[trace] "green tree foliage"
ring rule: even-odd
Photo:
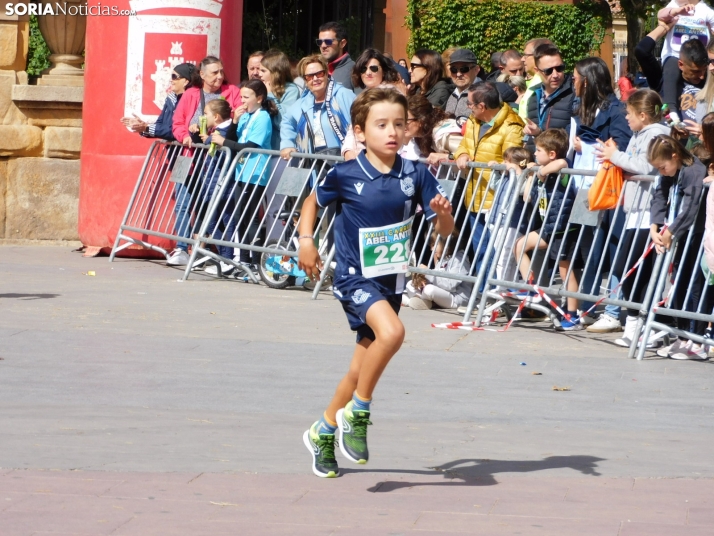
[[[610,16],[609,7],[591,0],[584,0],[573,5],[564,4],[556,5],[532,2],[513,2],[502,0],[486,0],[482,2],[471,0],[408,0],[407,26],[411,31],[409,54],[420,48],[429,48],[440,52],[454,45],[468,48],[474,52],[482,65],[489,65],[490,56],[492,52],[510,49],[522,50],[526,41],[538,37],[549,38],[558,45],[568,66],[598,50],[604,39]]]
[[[26,70],[29,76],[34,77],[40,76],[43,70],[48,68],[50,65],[48,58],[51,53],[46,43],[39,30],[37,19],[34,15],[30,15],[30,31],[28,57]]]

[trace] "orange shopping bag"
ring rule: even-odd
[[[623,185],[623,174],[622,169],[616,166],[606,159],[602,165],[591,186],[588,193],[589,210],[594,211],[612,209],[617,207]]]

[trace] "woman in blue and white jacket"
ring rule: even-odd
[[[292,152],[332,154],[338,156],[351,121],[350,112],[351,107],[356,95],[329,77],[327,63],[321,55],[314,55],[303,58],[298,65],[298,71],[301,77],[305,79],[307,86],[300,99],[283,114],[280,132],[280,146],[282,159],[288,160]]]

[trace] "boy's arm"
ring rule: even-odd
[[[298,262],[299,268],[304,271],[310,280],[314,280],[319,279],[323,266],[319,253],[314,243],[313,231],[318,209],[316,190],[314,190],[304,201],[301,211],[300,224],[298,228],[299,251]]]
[[[444,239],[448,238],[454,228],[454,219],[452,215],[452,209],[451,204],[448,199],[440,194],[438,194],[430,201],[429,206],[436,216],[436,222],[434,226],[435,231]]]
[[[550,174],[559,172],[563,169],[568,167],[568,162],[564,159],[557,159],[545,165],[540,167],[537,173],[539,178],[543,178]]]

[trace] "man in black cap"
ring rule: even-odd
[[[468,88],[473,84],[482,80],[478,76],[480,71],[476,57],[473,52],[467,49],[457,49],[451,54],[449,65],[449,70],[451,74],[451,79],[455,86],[454,92],[450,95],[445,106],[446,113],[454,114],[459,125],[465,123],[471,113],[468,103]]]

